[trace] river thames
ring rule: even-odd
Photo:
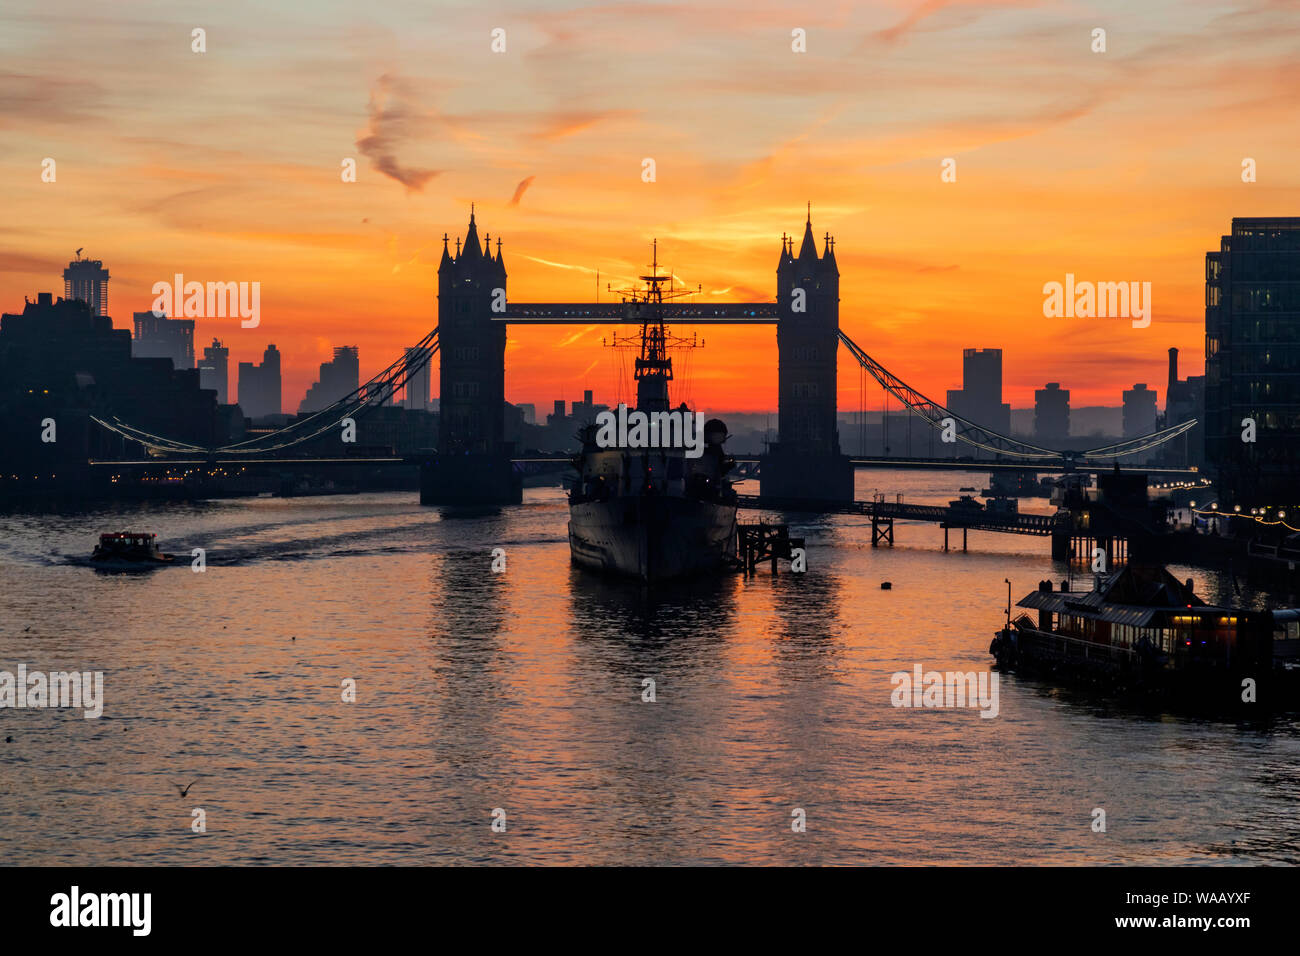
[[[0,845],[9,864],[417,864],[501,862],[567,864],[1248,864],[1300,862],[1300,722],[1291,716],[1247,725],[1137,709],[1003,674],[996,718],[975,710],[894,708],[890,675],[903,670],[988,671],[988,643],[1004,619],[1008,577],[1016,599],[1067,568],[1050,560],[1047,539],[971,532],[969,552],[944,551],[937,526],[898,523],[896,547],[872,549],[870,519],[850,515],[789,517],[807,541],[808,572],[736,575],[648,592],[570,567],[563,492],[528,488],[523,506],[474,513],[419,506],[414,493],[118,506],[73,513],[0,515],[0,669],[103,671],[104,714],[96,720],[70,709],[0,709],[0,783]],[[152,530],[178,563],[146,574],[105,574],[80,565],[101,530]],[[944,503],[975,476],[930,472],[859,471],[858,496],[906,489],[906,501]],[[1257,601],[1206,570],[1172,567],[1208,600]],[[205,549],[206,571],[192,571],[191,549]],[[504,550],[505,571],[491,570],[495,548]],[[1105,810],[1106,832],[1094,832],[1095,809]],[[355,681],[356,702],[344,701],[344,682]],[[802,809],[807,832],[791,829]],[[198,809],[207,832],[193,832]]]

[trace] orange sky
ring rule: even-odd
[[[800,232],[809,199],[817,236],[832,232],[842,276],[841,327],[895,373],[937,399],[959,384],[962,347],[1003,347],[1007,401],[1026,407],[1044,381],[1062,381],[1076,404],[1120,404],[1120,390],[1142,380],[1164,393],[1166,348],[1183,349],[1185,376],[1202,357],[1204,259],[1236,216],[1300,214],[1295,4],[945,2],[821,3],[814,13],[775,3],[459,4],[231,3],[48,4],[10,0],[0,20],[0,310],[20,311],[24,295],[61,290],[60,272],[78,246],[111,268],[110,310],[120,328],[152,304],[151,285],[181,271],[189,279],[262,283],[262,325],[245,331],[235,319],[198,320],[197,347],[219,335],[231,349],[232,368],[274,342],[285,355],[284,407],[292,412],[333,345],[358,344],[365,378],[432,327],[442,232],[461,235],[473,200],[481,230],[503,238],[512,301],[581,300],[638,272],[657,236],[662,261],[711,300],[772,300],[781,232]],[[608,328],[511,328],[506,397],[543,406],[590,388],[612,400],[628,355],[599,346]],[[761,410],[775,407],[775,330],[704,328],[706,348],[690,357],[692,399],[710,409]],[[1122,319],[1043,319],[1043,285],[1070,272],[1083,280],[1152,282],[1155,319],[1143,330]],[[841,350],[840,409],[858,408],[858,376]],[[957,183],[940,182],[942,158],[957,159]],[[1259,182],[1241,182],[1242,158],[1256,159]],[[340,162],[355,157],[359,181],[341,182]],[[1090,51],[1092,28],[1107,29],[1107,52]],[[57,182],[41,182],[42,158],[57,160]],[[807,53],[791,52],[792,29],[807,31]],[[205,28],[207,52],[191,52],[192,28]],[[506,29],[506,52],[492,53],[490,31]],[[643,158],[656,160],[657,182],[641,182]]]

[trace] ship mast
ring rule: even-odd
[[[659,277],[657,269],[657,238],[653,243],[652,274],[640,277],[646,284],[646,301],[650,308],[650,320],[642,325],[642,338],[640,356],[636,359],[634,376],[637,383],[637,408],[647,412],[669,410],[668,381],[672,379],[672,363],[666,349],[666,333],[663,318],[663,291],[660,283],[671,280],[671,276]]]
[[[664,300],[695,294],[690,290],[676,290],[672,288],[672,274],[658,275],[657,239],[652,242],[653,253],[650,274],[638,276],[645,285],[643,290],[626,292],[624,301],[644,305],[645,309],[637,309],[643,316],[639,354],[635,361],[634,370],[637,391],[635,408],[648,412],[669,411],[668,382],[673,379],[672,360],[668,354],[669,338],[665,327],[663,306]],[[674,344],[695,347],[695,339],[678,341],[674,338]],[[615,336],[612,345],[618,347],[624,344]],[[663,287],[664,283],[670,284],[666,291]]]

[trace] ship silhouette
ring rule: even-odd
[[[726,476],[735,463],[722,450],[728,432],[724,423],[714,418],[703,426],[702,446],[693,458],[682,443],[657,442],[657,446],[639,447],[622,435],[614,442],[593,423],[581,429],[582,451],[573,461],[578,477],[569,494],[569,539],[573,563],[589,569],[637,578],[646,583],[723,570],[732,554],[736,529],[737,495]],[[672,277],[658,274],[656,246],[650,275],[641,276],[645,289],[630,293],[629,301],[639,304],[644,317],[634,375],[637,386],[635,411],[667,420],[665,413],[676,412],[684,424],[679,437],[695,418],[684,404],[672,411],[668,392],[673,373],[662,309],[664,299],[683,294],[662,288]]]

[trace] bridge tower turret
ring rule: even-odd
[[[506,277],[503,266],[492,255],[490,246],[482,248],[473,211],[466,236],[453,257],[444,238],[444,250],[438,273],[438,316],[440,359],[440,396],[439,450],[444,454],[504,454],[511,450],[504,448],[504,394],[506,323],[493,320],[493,302],[505,302]]]
[[[761,494],[766,498],[842,501],[853,499],[853,467],[840,450],[837,420],[837,380],[839,273],[830,235],[826,234],[824,252],[819,258],[809,211],[797,257],[794,252],[794,239],[783,237],[777,270],[778,410],[779,440],[770,446],[762,461]]]
[[[458,238],[454,256],[448,246],[449,238],[444,234],[444,249],[438,270],[439,388],[439,456],[422,466],[422,503],[508,503],[521,501],[521,491],[509,461],[514,449],[504,439],[506,322],[493,319],[505,310],[507,277],[498,237],[498,255],[493,255],[489,236],[486,245],[480,242],[473,208],[463,244]]]

